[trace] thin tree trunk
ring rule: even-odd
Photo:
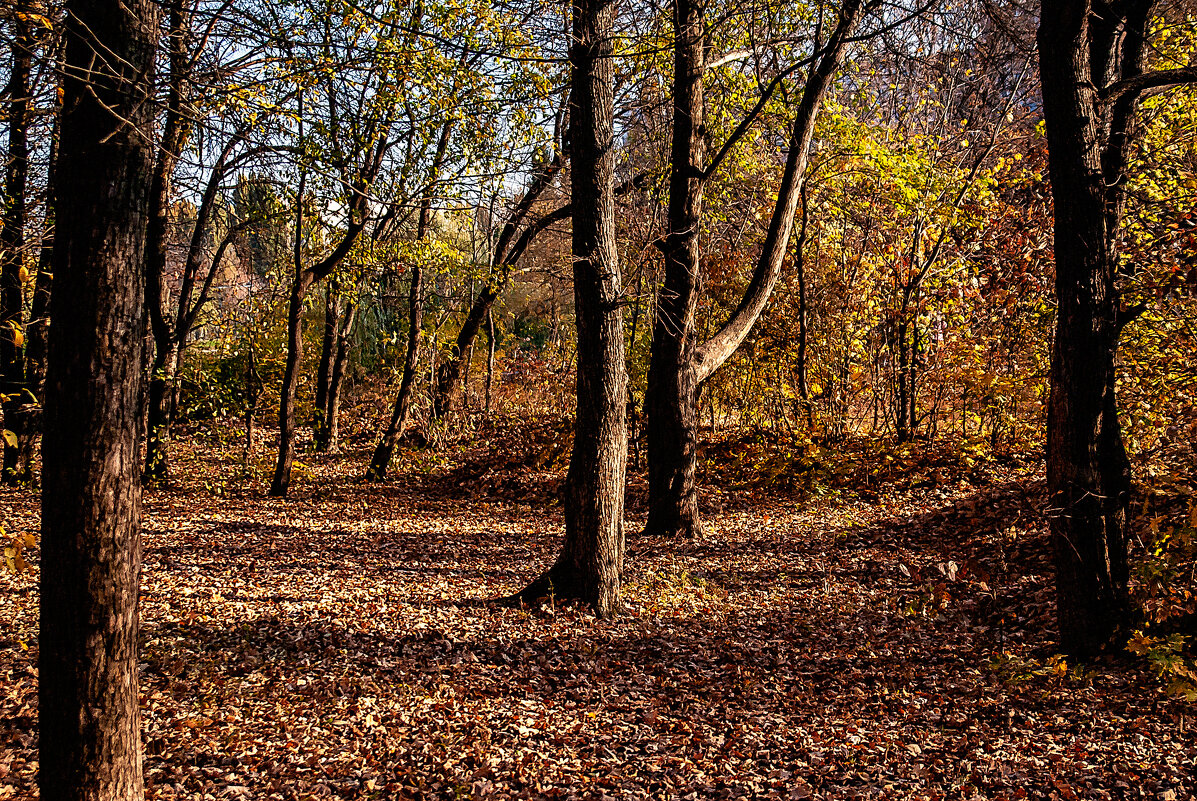
[[[411,267],[408,314],[408,333],[404,364],[399,390],[385,431],[374,451],[366,475],[366,481],[380,481],[385,479],[396,446],[408,423],[417,374],[423,322],[425,288],[422,262],[415,258]],[[417,227],[417,241],[423,241],[428,234],[432,218],[432,195],[447,148],[453,124],[448,121],[442,128],[432,170],[432,181],[421,203]]]
[[[906,312],[904,307],[900,312],[901,318],[896,330],[897,367],[895,400],[894,404],[896,432],[898,442],[903,443],[908,442],[910,438],[910,431],[907,418],[908,402],[908,389],[907,382],[908,378],[909,352],[907,342],[907,324],[905,316]]]
[[[329,377],[324,422],[318,432],[317,449],[323,452],[336,452],[339,448],[339,414],[344,380],[351,342],[352,331],[356,318],[357,308],[356,304],[349,304],[344,311],[336,333],[334,355]]]
[[[578,599],[591,605],[600,617],[614,617],[619,611],[624,550],[623,511],[626,458],[626,383],[620,273],[615,238],[614,211],[613,44],[614,3],[609,0],[574,0],[573,11],[571,147],[574,218],[572,241],[576,321],[578,334],[577,407],[573,447],[565,488],[566,538],[554,566],[515,597],[531,601],[547,595]]]
[[[278,421],[279,429],[279,446],[276,467],[269,493],[272,497],[284,497],[289,488],[295,449],[294,439],[296,428],[295,411],[303,349],[303,304],[312,282],[309,273],[301,270],[293,282],[289,300],[287,320],[288,329],[287,354],[281,391]]]
[[[488,349],[487,354],[487,369],[485,387],[485,414],[489,417],[492,407],[492,394],[495,364],[496,336],[493,314],[493,310],[488,311],[487,320]]]
[[[909,427],[910,439],[913,440],[917,435],[920,421],[918,414],[918,380],[921,336],[918,321],[918,299],[916,294],[912,311],[910,330],[911,335],[910,352],[910,358],[908,370],[908,387],[909,405],[907,416]]]
[[[162,482],[168,477],[168,456],[169,430],[172,416],[170,408],[173,360],[176,332],[171,329],[166,312],[169,296],[163,284],[167,265],[167,231],[169,226],[171,182],[181,149],[188,135],[184,105],[186,101],[185,81],[187,72],[184,38],[187,27],[187,16],[178,5],[171,9],[167,44],[170,64],[166,110],[150,186],[151,212],[147,227],[146,264],[146,298],[149,309],[150,328],[154,344],[153,364],[150,371],[146,452],[144,479]]]
[[[324,450],[320,442],[328,411],[329,381],[336,352],[337,342],[337,332],[341,314],[340,302],[336,280],[330,280],[326,289],[324,325],[322,334],[321,355],[316,378],[313,418],[313,427],[316,437],[318,450]]]
[[[356,181],[364,188],[353,197],[350,205],[350,221],[339,243],[328,256],[316,264],[304,268],[302,262],[301,225],[306,172],[301,177],[297,196],[294,253],[295,270],[288,307],[287,359],[280,394],[278,455],[269,493],[273,497],[285,497],[289,488],[295,449],[296,417],[296,403],[303,351],[303,304],[312,286],[328,277],[346,257],[366,225],[367,204],[365,191],[377,174],[386,145],[385,141],[378,145],[369,164],[358,175]]]
[[[22,469],[21,450],[23,441],[28,439],[27,424],[30,397],[26,381],[24,347],[25,327],[24,280],[27,272],[25,246],[27,216],[28,134],[31,101],[29,79],[34,45],[28,0],[18,0],[13,17],[14,31],[10,77],[6,92],[9,99],[8,149],[3,202],[3,222],[0,226],[0,393],[3,397],[4,428],[13,435],[11,441],[6,434],[3,444],[3,467],[0,478],[6,485],[28,481],[32,477],[26,469]]]
[[[141,564],[139,454],[146,318],[144,257],[153,153],[146,140],[153,126],[152,95],[158,5],[148,0],[71,0],[65,15],[67,45],[59,167],[71,182],[55,186],[56,234],[53,267],[57,314],[50,333],[43,450],[42,545],[39,674],[40,791],[43,801],[137,801],[143,797],[138,680],[138,601]]]
[[[176,361],[171,339],[161,340],[155,335],[155,348],[149,374],[149,386],[146,453],[143,479],[154,481],[164,481],[168,476],[168,452],[170,435],[172,394]]]
[[[794,266],[798,285],[798,342],[796,358],[797,388],[806,421],[808,432],[813,426],[813,411],[809,388],[808,373],[808,364],[809,314],[808,310],[805,250],[809,220],[809,209],[807,187],[804,181],[800,198],[801,218],[799,234],[795,246]]]
[[[434,419],[439,419],[445,416],[463,391],[466,355],[471,352],[473,345],[485,322],[486,318],[499,294],[499,288],[495,286],[487,286],[482,289],[472,304],[456,340],[451,356],[442,362],[436,373],[437,379],[433,396],[432,411]]]

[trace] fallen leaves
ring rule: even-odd
[[[142,686],[148,795],[154,799],[587,798],[1056,798],[1187,797],[1195,791],[1191,705],[1164,696],[1145,671],[1113,665],[1080,672],[1051,659],[1051,594],[1044,533],[1033,511],[1041,484],[1025,472],[984,488],[912,488],[866,500],[789,501],[720,494],[729,508],[710,517],[711,538],[685,543],[642,537],[629,539],[626,614],[607,623],[572,605],[510,610],[479,603],[514,591],[551,561],[560,538],[561,512],[539,488],[551,479],[534,470],[524,495],[519,460],[488,462],[486,483],[450,493],[445,483],[478,453],[430,471],[404,471],[384,487],[357,484],[354,454],[312,463],[314,477],[288,502],[265,498],[245,485],[216,498],[201,489],[223,467],[197,448],[187,483],[147,494]],[[0,661],[0,798],[36,797],[36,594],[32,576],[5,576],[0,582],[5,623]],[[34,531],[36,505],[29,491],[4,490],[0,503],[13,531]]]

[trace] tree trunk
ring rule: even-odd
[[[1089,3],[1073,0],[1045,2],[1038,35],[1051,180],[1055,209],[1054,243],[1058,313],[1051,360],[1047,444],[1047,476],[1057,575],[1057,611],[1062,650],[1075,658],[1091,658],[1113,643],[1129,614],[1126,544],[1124,529],[1129,483],[1114,394],[1119,302],[1115,262],[1102,163],[1104,145],[1097,127],[1100,116],[1095,80],[1102,81],[1106,75],[1092,75],[1092,61],[1101,58],[1102,43],[1093,41]]]
[[[322,452],[336,452],[339,448],[339,413],[345,374],[351,341],[351,336],[356,317],[357,308],[356,304],[349,304],[344,310],[335,335],[333,360],[329,375],[324,420],[317,432],[316,449]]]
[[[156,335],[154,353],[150,372],[149,387],[146,453],[143,479],[162,482],[168,478],[168,453],[171,423],[173,418],[172,409],[172,390],[176,360],[170,337],[161,342]]]
[[[485,413],[488,417],[491,414],[496,345],[496,334],[493,316],[493,309],[487,314],[487,333],[488,339],[487,362],[487,368],[485,386]]]
[[[71,0],[65,18],[67,44],[59,168],[72,179],[55,187],[54,305],[60,310],[50,331],[43,453],[42,548],[39,674],[40,788],[43,801],[127,801],[143,798],[138,681],[138,600],[141,559],[138,465],[146,317],[144,256],[151,176],[152,93],[158,6],[148,0]]]
[[[341,314],[340,301],[336,280],[330,280],[326,289],[324,326],[322,334],[321,355],[316,378],[313,419],[313,428],[315,435],[317,450],[326,450],[327,446],[322,444],[322,432],[325,427],[328,413],[329,383],[337,348],[337,332]]]
[[[656,307],[645,403],[648,428],[649,511],[645,534],[693,537],[701,535],[696,491],[698,382],[694,366],[695,319],[700,289],[700,242],[703,189],[702,169],[705,161],[703,74],[705,70],[705,41],[702,5],[691,0],[674,0],[675,47],[674,52],[673,131],[670,166],[668,220],[669,232],[663,243],[664,279]]]
[[[757,265],[739,305],[719,331],[699,347],[692,341],[696,333],[691,305],[698,290],[698,251],[697,230],[701,212],[700,186],[709,172],[697,172],[691,159],[700,154],[702,130],[693,120],[701,118],[701,29],[701,10],[687,6],[687,0],[676,0],[675,75],[675,136],[671,160],[670,232],[665,244],[666,284],[659,295],[650,363],[649,391],[646,395],[650,489],[650,511],[645,533],[692,535],[701,533],[696,498],[698,395],[700,385],[737,350],[763,311],[779,276],[789,244],[814,129],[823,96],[840,65],[861,12],[861,0],[847,0],[819,60],[811,70],[797,107],[777,198]]]
[[[411,267],[411,279],[409,295],[408,333],[404,364],[400,386],[387,427],[373,454],[366,475],[366,481],[380,481],[385,479],[395,448],[409,421],[411,404],[414,392],[422,333],[425,289],[422,265],[419,259],[415,259]],[[426,236],[431,223],[432,199],[430,190],[422,201],[417,226],[417,240],[422,241]],[[443,129],[434,164],[434,182],[445,152],[451,128],[448,123]]]
[[[437,380],[432,405],[433,418],[439,419],[445,416],[463,392],[466,356],[471,350],[500,291],[497,286],[486,286],[480,292],[472,304],[456,340],[450,357],[441,364],[436,373]]]
[[[13,17],[14,31],[10,77],[6,92],[9,99],[8,153],[3,202],[3,222],[0,226],[0,388],[5,429],[13,434],[12,442],[6,435],[3,444],[3,467],[0,478],[6,485],[27,481],[32,477],[22,467],[20,455],[22,443],[29,435],[26,429],[31,398],[26,383],[24,350],[25,322],[24,316],[25,238],[27,217],[28,129],[30,113],[30,74],[33,46],[28,0],[18,0]]]
[[[275,497],[285,497],[289,488],[295,447],[294,440],[296,426],[295,411],[303,348],[303,305],[308,291],[313,281],[310,273],[301,269],[294,279],[290,295],[287,320],[288,327],[287,356],[280,395],[278,456],[269,494]]]
[[[619,612],[624,547],[623,512],[626,453],[626,383],[620,276],[614,226],[613,35],[614,3],[609,0],[574,0],[573,13],[571,142],[574,219],[572,239],[577,347],[577,406],[573,448],[565,486],[566,533],[561,553],[552,567],[515,597],[529,601],[546,595],[578,599],[591,605],[600,617],[613,617]]]
[[[171,406],[175,348],[177,333],[171,327],[166,313],[170,297],[163,284],[167,267],[167,232],[169,227],[171,182],[181,149],[187,137],[187,126],[184,108],[185,99],[186,57],[184,39],[187,26],[186,16],[177,5],[171,11],[167,44],[170,67],[166,109],[150,185],[150,216],[147,227],[147,241],[145,253],[146,299],[154,348],[149,390],[146,453],[143,478],[160,482],[168,477],[169,431],[173,416]]]
[[[900,319],[896,331],[897,367],[896,386],[894,403],[895,409],[896,434],[898,443],[907,443],[911,437],[907,414],[909,406],[908,399],[909,395],[907,383],[908,378],[909,354],[907,339],[908,333],[904,307],[899,311]]]
[[[798,341],[796,357],[796,374],[798,395],[804,412],[808,431],[813,427],[813,410],[809,391],[808,372],[808,328],[809,322],[805,252],[809,219],[809,208],[806,184],[804,182],[800,199],[801,217],[799,234],[795,246],[794,266],[798,285]]]

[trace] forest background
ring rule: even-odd
[[[1049,144],[1034,5],[969,3],[623,4],[613,11],[611,195],[627,395],[629,528],[644,529],[643,547],[686,553],[705,540],[734,544],[724,512],[755,507],[765,520],[807,509],[824,522],[857,503],[903,518],[899,531],[925,513],[979,539],[959,552],[942,542],[928,559],[886,557],[901,614],[935,619],[956,603],[958,582],[986,601],[984,631],[1003,631],[992,668],[1006,677],[1067,678],[1070,662],[1045,643],[1069,636],[1049,614],[1012,612],[1020,575],[1006,563],[1013,542],[1047,557],[1053,489],[1042,482],[1058,306]],[[286,515],[270,495],[302,504],[359,497],[382,509],[421,493],[559,514],[564,467],[574,445],[579,364],[574,160],[580,123],[568,48],[575,19],[563,7],[491,2],[192,2],[162,5],[146,137],[152,145],[145,252],[144,477],[151,502],[246,505],[246,517]],[[1192,639],[1197,512],[1192,500],[1197,436],[1197,91],[1188,84],[1197,36],[1192,6],[1179,2],[1145,6],[1142,34],[1149,69],[1176,79],[1136,89],[1112,237],[1118,418],[1130,463],[1128,601],[1117,648],[1139,658],[1167,697],[1197,696]],[[46,378],[56,198],[71,181],[59,168],[65,9],[29,0],[4,5],[3,124],[8,132],[0,270],[4,427],[6,593],[13,616],[10,703],[23,710],[22,655],[31,645],[39,544],[31,508]],[[653,359],[672,336],[678,362],[693,366],[691,455],[653,477]],[[630,582],[665,605],[736,605],[735,582],[676,568]],[[701,96],[686,156],[702,167],[698,201],[679,202],[679,118],[683,30],[702,31],[691,65]],[[687,246],[697,271],[680,291],[668,272]],[[1030,651],[1005,648],[1006,626],[1034,628]],[[24,742],[7,751],[6,771],[22,772]],[[684,489],[663,508],[654,481]],[[546,561],[540,553],[511,563],[525,573]],[[1047,592],[1051,570],[1035,568],[1032,583]],[[1093,656],[1078,640],[1059,649]],[[539,606],[544,587],[523,597]]]

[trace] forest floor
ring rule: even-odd
[[[552,561],[563,529],[556,493],[565,448],[550,426],[486,431],[468,447],[406,452],[390,481],[376,486],[357,482],[369,442],[349,442],[341,456],[315,457],[298,469],[292,499],[264,495],[269,445],[261,443],[251,478],[242,473],[240,445],[209,431],[178,442],[173,484],[146,492],[142,691],[147,793],[152,799],[632,798],[1086,798],[1185,799],[1197,794],[1195,704],[1167,697],[1150,671],[1130,661],[1079,669],[1053,656],[1051,564],[1042,515],[1042,479],[1036,462],[934,465],[866,472],[861,486],[808,484],[799,491],[761,490],[742,477],[783,472],[748,458],[749,442],[711,447],[703,500],[709,532],[694,543],[634,536],[643,519],[641,478],[630,489],[625,614],[605,622],[574,606],[503,609],[478,602],[514,592]],[[0,799],[36,798],[36,557],[32,573],[0,575]],[[37,531],[37,494],[28,489],[0,491],[0,520],[10,532]]]

